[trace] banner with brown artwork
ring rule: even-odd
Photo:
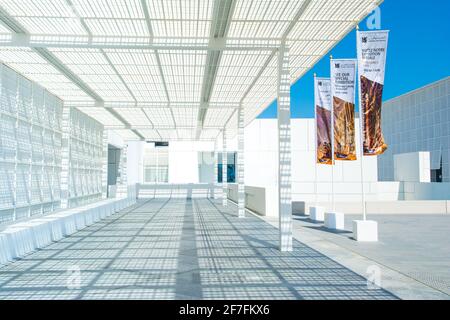
[[[357,65],[356,60],[342,59],[331,59],[331,88],[333,103],[333,112],[332,116],[334,136],[334,158],[338,161],[353,161],[357,160],[355,137],[355,93],[356,71]]]
[[[316,156],[318,164],[329,165],[333,165],[332,152],[332,121],[331,109],[332,111],[331,102],[331,84],[330,79],[322,78],[315,78],[315,108],[316,130]]]
[[[360,94],[360,111],[364,135],[363,136],[363,148],[365,156],[375,156],[383,154],[388,148],[382,132],[382,97],[384,85],[387,48],[389,31],[370,31],[362,32],[358,31],[357,36],[358,66]]]

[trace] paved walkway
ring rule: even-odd
[[[415,290],[408,288],[403,296],[407,298],[431,298],[450,299],[450,240],[450,216],[446,215],[372,215],[368,217],[379,222],[379,243],[360,243],[352,240],[352,221],[362,217],[354,215],[345,215],[345,231],[339,232],[332,232],[324,228],[322,224],[312,222],[309,218],[300,216],[294,217],[294,230],[298,230],[302,234],[308,233],[321,238],[341,247],[345,250],[370,259],[380,265],[387,267],[428,287],[421,290]],[[312,241],[306,241],[310,246]],[[330,253],[321,251],[326,255]],[[434,289],[436,294],[431,294]]]
[[[142,202],[24,258],[0,268],[0,299],[395,299],[396,297],[383,290],[369,290],[365,279],[320,253],[297,241],[294,242],[295,252],[283,254],[278,249],[278,231],[267,223],[251,215],[244,219],[238,219],[232,211],[210,200],[168,200],[160,199]]]

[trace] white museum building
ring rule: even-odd
[[[5,223],[91,203],[110,197],[126,195],[131,186],[140,198],[158,195],[174,197],[210,197],[230,199],[237,203],[239,216],[245,216],[245,206],[259,214],[279,217],[282,249],[291,250],[291,213],[308,213],[311,205],[333,206],[344,212],[360,212],[364,194],[369,211],[373,202],[378,209],[383,201],[420,200],[427,192],[411,192],[411,184],[425,182],[419,178],[414,181],[378,182],[378,159],[365,157],[362,178],[360,161],[339,163],[334,168],[315,166],[314,161],[314,120],[290,118],[290,85],[309,70],[381,2],[376,0],[332,1],[325,5],[320,1],[270,1],[251,8],[246,1],[202,1],[200,8],[186,0],[173,7],[161,0],[144,3],[140,1],[112,2],[103,8],[80,1],[60,5],[56,3],[46,6],[37,1],[21,7],[12,1],[2,2],[0,31],[1,89],[1,221]],[[278,119],[268,120],[255,119],[274,99],[278,99]],[[189,19],[180,12],[192,12]]]

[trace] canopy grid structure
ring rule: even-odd
[[[237,134],[238,110],[242,107],[245,126],[262,112],[277,96],[277,53],[282,44],[289,48],[291,84],[303,75],[379,4],[382,0],[120,0],[113,1],[103,0],[0,0],[0,60],[61,98],[65,105],[75,107],[103,124],[109,129],[115,130],[126,140],[150,140],[154,141],[185,140],[215,141],[225,128],[229,137]]]

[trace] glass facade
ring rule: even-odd
[[[382,116],[383,120],[383,131],[389,147],[386,153],[378,158],[378,175],[380,181],[394,181],[394,155],[413,152],[430,152],[432,176],[436,182],[450,182],[450,77],[425,87],[388,101],[384,103]]]
[[[228,153],[227,156],[227,182],[230,183],[235,183],[236,181],[236,153],[234,152],[232,153]],[[219,153],[218,160],[218,183],[222,183],[223,179],[222,178],[222,153]]]

